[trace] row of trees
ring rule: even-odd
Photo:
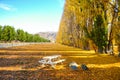
[[[113,41],[116,41],[116,43],[119,47],[120,45],[120,26],[119,28],[120,20],[120,11],[119,13],[120,7],[120,0],[66,0],[65,6],[64,8],[64,12],[62,17],[60,26],[56,41],[59,43],[68,45],[76,47],[79,47],[83,49],[88,49],[86,50],[93,48],[99,52],[101,53],[106,52],[112,48],[111,46],[113,45]]]
[[[0,42],[9,42],[14,41],[27,42],[51,42],[48,40],[43,38],[36,34],[35,35],[31,34],[28,34],[30,33],[23,31],[25,30],[19,29],[15,30],[15,28],[11,26],[7,25],[3,26],[0,26]]]

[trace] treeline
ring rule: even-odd
[[[24,31],[25,30],[19,29],[15,30],[15,28],[11,26],[7,25],[3,26],[0,26],[0,42],[9,42],[14,41],[27,42],[50,42],[50,40],[45,39],[41,37],[37,34],[34,35]]]
[[[59,43],[72,46],[81,48],[87,50],[94,49],[94,50],[99,52],[100,53],[106,52],[111,49],[113,50],[114,44],[118,45],[119,53],[120,51],[120,0],[66,0],[64,8],[64,10],[61,21],[59,31],[57,36],[57,40],[55,40]]]

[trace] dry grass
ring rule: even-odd
[[[120,80],[120,58],[116,56],[112,56],[105,54],[95,54],[94,51],[84,51],[80,49],[71,47],[65,46],[58,44],[37,44],[35,45],[31,45],[16,47],[0,49],[0,80]],[[66,61],[62,64],[60,64],[56,65],[56,69],[54,69],[48,66],[44,68],[42,68],[38,62],[43,56],[53,55],[55,54],[59,54],[63,56],[61,57],[66,59]],[[86,64],[90,70],[84,71],[79,66],[78,70],[74,71],[69,68],[69,63],[76,61],[79,65],[84,64]]]

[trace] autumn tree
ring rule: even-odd
[[[114,31],[116,44],[118,45],[118,51],[120,54],[120,7],[119,7],[118,8],[118,12],[116,20],[114,23],[115,26]],[[118,6],[120,6],[120,0],[116,0],[118,1],[117,4]]]
[[[94,25],[91,31],[90,30],[90,34],[87,29],[86,31],[88,38],[90,38],[95,44],[98,48],[98,52],[100,53],[104,53],[103,52],[105,49],[107,45],[107,41],[108,43],[107,38],[107,31],[103,21],[103,19],[101,15],[97,15],[94,20]]]
[[[64,10],[61,21],[59,31],[57,35],[57,42],[60,43],[73,46],[75,47],[79,47],[83,49],[89,49],[91,45],[96,44],[95,45],[97,48],[98,46],[98,51],[101,52],[103,52],[102,48],[103,47],[105,50],[106,53],[110,48],[115,35],[114,30],[115,24],[117,20],[116,20],[118,15],[117,15],[119,11],[118,8],[120,1],[118,0],[66,0],[64,8]],[[91,39],[87,38],[86,32],[90,33],[92,34],[95,30],[99,30],[95,32],[98,34],[99,33],[101,38],[97,38]],[[97,16],[99,15],[102,17],[100,18],[102,21],[102,26],[96,25],[100,21],[95,21],[95,17],[97,20]],[[99,39],[102,39],[99,41],[104,42],[100,44],[98,41],[98,45],[96,41]],[[103,29],[102,34],[99,29]],[[101,49],[100,50],[100,46],[102,46]],[[103,30],[104,28],[106,30]],[[93,37],[98,37],[96,36],[95,36]],[[92,44],[91,43],[92,41]]]

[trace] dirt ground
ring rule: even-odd
[[[8,48],[4,48],[0,49],[0,80],[120,80],[120,57],[116,56],[118,55],[113,56],[106,54],[97,54],[93,52],[95,51],[84,51],[80,49],[71,47],[65,46],[58,44],[49,43],[45,44],[38,44],[32,45],[20,46]],[[62,58],[66,60],[61,64],[57,64],[54,70],[51,66],[41,67],[41,65],[38,61],[43,57],[46,56],[50,56],[51,55],[62,55],[61,59]],[[72,70],[69,66],[69,65],[71,62],[75,62],[80,65],[77,70]],[[86,64],[89,69],[84,71],[81,67],[82,64]]]

